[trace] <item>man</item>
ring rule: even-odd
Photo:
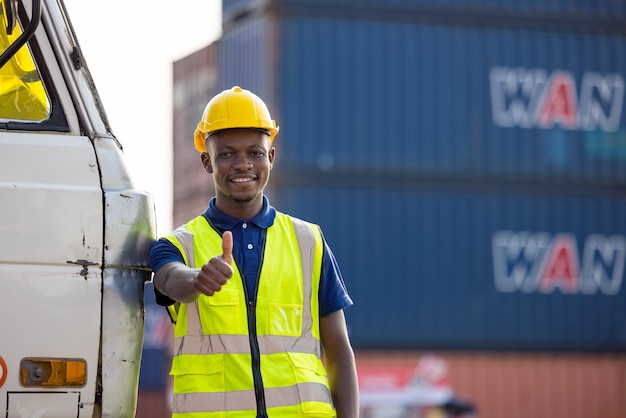
[[[171,373],[174,377],[173,416],[190,418],[229,417],[358,417],[358,391],[354,357],[342,310],[352,304],[334,257],[317,226],[276,211],[264,195],[275,155],[272,141],[279,130],[263,101],[248,90],[234,87],[218,94],[208,104],[193,138],[205,170],[213,176],[215,193],[206,212],[155,243],[150,251],[150,265],[155,272],[154,283],[157,301],[173,312],[175,338]]]

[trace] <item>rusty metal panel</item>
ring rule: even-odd
[[[172,415],[171,410],[172,397],[171,390],[142,390],[140,389],[138,393],[137,405],[135,418],[171,418]]]
[[[477,418],[626,418],[626,356],[622,354],[605,354],[601,355],[537,353],[528,354],[512,353],[464,353],[436,352],[447,363],[449,384],[457,395],[470,401],[477,409]],[[374,367],[385,367],[389,370],[398,370],[400,376],[403,370],[414,369],[420,358],[434,353],[416,352],[357,352],[357,367],[362,370]]]

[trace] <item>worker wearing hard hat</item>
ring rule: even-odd
[[[195,132],[195,144],[206,172],[212,174],[216,192],[205,212],[155,243],[150,251],[150,265],[155,272],[154,281],[157,303],[168,306],[174,320],[174,347],[171,373],[174,377],[173,417],[350,417],[358,417],[358,392],[354,356],[347,332],[343,309],[351,305],[337,263],[318,226],[279,212],[270,205],[264,193],[275,156],[272,143],[279,129],[262,100],[250,91],[234,87],[216,95],[208,104]]]

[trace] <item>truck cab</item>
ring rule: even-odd
[[[149,247],[155,236],[155,214],[152,196],[134,187],[125,164],[122,144],[113,134],[62,0],[0,0],[0,294],[3,300],[0,306],[0,417],[131,417],[135,415],[138,381],[143,341],[144,310],[143,301],[144,284],[152,277],[147,261]]]

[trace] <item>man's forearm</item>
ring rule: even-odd
[[[333,401],[337,410],[337,418],[355,418],[359,416],[359,398],[357,377],[355,373],[354,357],[345,355],[343,359],[338,360],[338,364],[334,367],[329,376]]]
[[[155,273],[153,281],[154,285],[158,291],[172,299],[182,303],[187,303],[195,301],[199,295],[198,291],[194,287],[194,280],[198,273],[198,269],[193,269],[181,263],[175,262],[171,262],[164,265]]]

